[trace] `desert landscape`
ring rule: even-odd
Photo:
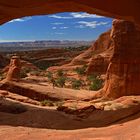
[[[113,20],[111,29],[101,34],[95,41],[85,42],[74,42],[72,47],[66,47],[67,43],[62,47],[55,47],[43,48],[35,50],[31,48],[30,50],[20,50],[20,48],[14,51],[3,51],[0,55],[0,139],[5,140],[62,140],[140,140],[140,82],[139,84],[140,77],[139,55],[140,47],[140,31],[139,24],[140,24],[136,6],[140,3],[136,1],[128,4],[125,8],[120,6],[123,2],[119,0],[113,3],[109,0],[105,0],[113,7],[108,9],[108,7],[95,0],[86,2],[81,1],[80,4],[72,0],[70,9],[64,8],[56,8],[60,5],[62,6],[70,3],[68,1],[58,2],[51,0],[49,4],[45,6],[45,2],[30,2],[23,1],[21,5],[24,5],[23,13],[14,14],[18,8],[13,10],[12,16],[7,17],[3,14],[4,19],[0,19],[1,24],[14,18],[21,17],[25,15],[33,15],[70,11],[75,9],[77,12],[77,6],[81,10],[91,13],[93,8],[96,14],[117,18]],[[7,8],[8,0],[7,0],[0,4],[3,8]],[[133,11],[131,16],[128,16],[126,11],[130,9]],[[34,10],[28,6],[36,7],[40,3],[40,8]],[[16,2],[15,5],[10,5],[11,8],[16,7]],[[49,9],[50,5],[55,7]],[[16,47],[18,47],[19,43],[16,43]],[[48,8],[48,11],[43,7]],[[29,42],[29,45],[34,43]]]

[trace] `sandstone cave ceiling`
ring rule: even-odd
[[[140,0],[39,0],[41,1],[35,0],[0,0],[0,24],[2,24],[16,18],[18,18],[26,16],[40,15],[57,13],[62,12],[81,12],[81,11],[100,15],[114,18],[118,18],[127,20],[135,22],[135,23],[140,25],[140,18],[139,14]]]

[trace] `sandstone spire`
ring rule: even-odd
[[[21,68],[20,57],[16,55],[15,55],[11,57],[11,59],[8,72],[5,80],[8,81],[16,81],[20,80],[20,72]]]

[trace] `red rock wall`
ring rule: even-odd
[[[115,98],[122,96],[133,95],[140,95],[140,48],[140,30],[131,22],[120,20],[114,20],[113,25],[113,27],[111,33],[111,37],[113,41],[114,45],[114,52],[110,63],[107,72],[107,78],[106,83],[103,90],[104,90],[104,96]]]
[[[139,15],[140,11],[139,6],[140,8],[140,1],[138,0],[39,0],[12,0],[12,3],[11,0],[0,0],[0,24],[4,23],[15,18],[20,18],[20,17],[37,15],[50,14],[62,12],[80,12],[82,11],[90,13],[97,14],[101,15],[115,18],[119,18],[132,21],[140,25],[140,17]]]
[[[87,75],[95,74],[102,75],[100,74],[105,74],[107,70],[110,60],[111,57],[113,52],[113,48],[112,41],[110,37],[110,34],[111,30],[108,31],[100,35],[99,37],[95,42],[92,47],[92,53],[87,70]]]

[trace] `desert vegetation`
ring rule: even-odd
[[[62,87],[70,88],[78,90],[83,89],[96,91],[102,88],[103,86],[104,81],[105,80],[101,79],[100,75],[95,74],[91,75],[86,75],[86,70],[87,66],[83,65],[82,67],[78,67],[73,70],[72,72],[73,72],[77,75],[79,76],[75,78],[75,75],[72,77],[67,76],[69,72],[70,71],[64,71],[61,69],[53,73],[52,73],[49,71],[47,72],[46,77],[47,77],[49,82],[55,87],[57,87],[64,88]]]

